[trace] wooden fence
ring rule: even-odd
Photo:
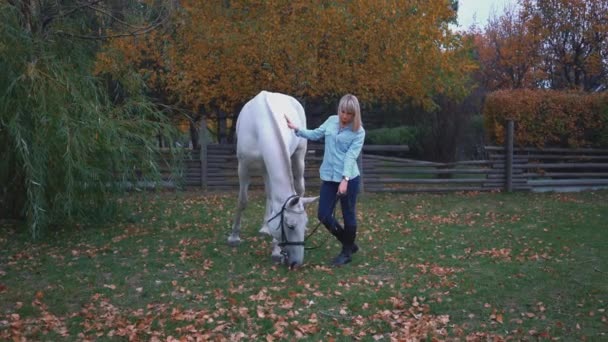
[[[485,146],[489,158],[492,162],[493,168],[497,170],[503,169],[503,173],[497,173],[490,176],[499,184],[504,184],[504,191],[514,191],[512,190],[541,192],[548,191],[576,191],[598,189],[608,189],[608,149],[574,148],[514,148],[514,121],[507,121],[505,129],[505,147],[491,146]]]
[[[507,123],[505,146],[485,146],[487,158],[482,160],[441,163],[409,159],[402,156],[409,150],[406,146],[379,146],[365,145],[358,162],[362,175],[362,191],[377,192],[439,192],[462,191],[572,191],[608,188],[608,149],[513,148],[513,124]],[[210,144],[199,150],[188,150],[184,156],[182,184],[189,187],[199,187],[206,190],[238,190],[237,163],[235,145]],[[309,143],[306,159],[305,180],[307,189],[318,188],[320,184],[319,169],[323,154],[323,145]],[[263,187],[262,177],[253,177],[252,188]]]
[[[465,161],[452,163],[438,163],[391,156],[399,148],[383,146],[366,146],[359,161],[362,172],[362,190],[372,192],[437,192],[460,191],[574,191],[586,189],[608,188],[608,150],[592,149],[561,149],[513,148],[512,163],[509,168],[507,148],[499,146],[486,146],[488,160]],[[189,187],[200,187],[207,190],[238,190],[237,163],[234,145],[207,145],[206,158],[201,159],[199,150],[188,151],[184,157],[183,184]],[[306,160],[305,181],[308,188],[317,188],[320,184],[318,171],[322,157],[322,146],[310,145]],[[254,189],[263,185],[261,177],[254,177],[251,185]]]
[[[513,152],[512,175],[511,185],[513,190],[533,191],[537,192],[550,191],[575,191],[608,188],[608,149],[592,149],[584,148],[576,149],[554,148],[541,149],[537,148],[516,148]],[[485,148],[489,153],[489,157],[497,167],[505,166],[506,159],[505,148],[490,146]],[[506,184],[506,179],[503,174],[495,175],[497,182]]]
[[[188,150],[184,156],[184,163],[183,184],[187,186],[198,186],[204,189],[213,190],[231,190],[238,189],[237,161],[236,156],[236,146],[233,144],[210,144],[199,150]],[[317,188],[320,186],[319,169],[323,156],[323,150],[324,146],[319,144],[308,144],[307,154],[305,161],[305,183],[308,188]],[[406,146],[364,146],[363,151],[358,161],[360,169],[364,170],[363,156],[367,156],[367,153],[404,153],[410,149]],[[254,188],[263,186],[263,181],[261,177],[254,177],[250,186]],[[366,186],[365,182],[362,187]]]

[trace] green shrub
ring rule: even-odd
[[[367,130],[366,133],[366,144],[379,145],[407,145],[411,147],[416,144],[419,136],[419,131],[417,128],[408,126],[398,126],[400,127],[388,128],[383,128]]]
[[[596,136],[594,136],[592,140],[595,146],[604,147],[608,147],[608,105],[607,103],[600,112],[600,127],[601,127],[598,131]]]

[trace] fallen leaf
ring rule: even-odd
[[[502,324],[503,322],[503,315],[501,314],[497,314],[496,317],[496,321]]]

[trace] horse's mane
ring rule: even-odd
[[[281,129],[278,122],[277,123],[277,118],[272,108],[269,103],[269,97],[275,94],[268,92],[265,100],[268,110],[270,117],[270,121],[272,122],[272,126],[275,132],[275,136],[279,137],[279,142],[282,153],[282,157],[287,161],[286,166],[287,164],[287,173],[289,177],[289,181],[291,185],[291,189],[294,194],[295,192],[295,187],[293,177],[293,173],[291,163],[291,159],[289,156],[289,152],[285,143]]]

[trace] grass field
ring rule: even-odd
[[[351,264],[338,269],[328,265],[340,248],[322,228],[309,239],[309,245],[319,248],[307,251],[304,267],[294,272],[270,262],[270,239],[257,236],[263,210],[261,193],[254,193],[245,215],[242,246],[233,249],[226,244],[237,194],[204,194],[195,192],[133,194],[123,200],[117,221],[84,227],[67,227],[46,235],[41,242],[30,242],[27,231],[16,223],[4,222],[0,228],[0,340],[196,340],[292,340],[300,338],[317,341],[462,340],[482,341],[507,340],[608,340],[608,191],[563,194],[487,193],[394,195],[390,194],[363,194],[359,203],[359,250]],[[308,208],[311,229],[316,223],[315,207]]]

